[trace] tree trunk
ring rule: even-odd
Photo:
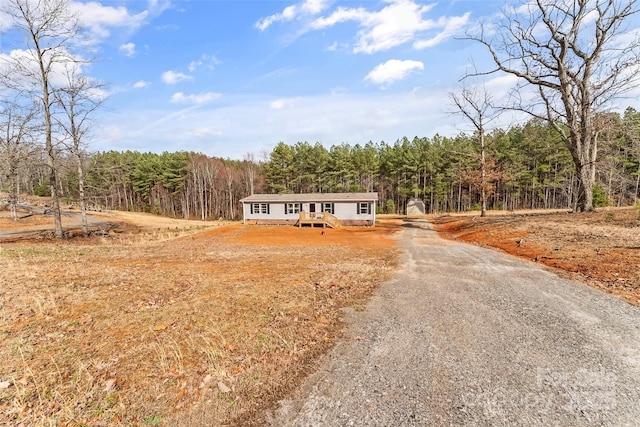
[[[485,148],[484,129],[481,127],[479,130],[480,134],[481,156],[481,217],[485,217],[487,209],[486,196],[486,188],[487,184],[486,169]]]
[[[10,215],[14,221],[18,221],[17,210],[18,197],[17,184],[17,171],[11,166],[9,174],[9,193]]]
[[[85,193],[84,176],[84,168],[83,168],[81,156],[78,153],[77,158],[78,165],[77,163],[78,182],[79,192],[79,203],[81,212],[82,228],[83,235],[86,237],[89,235],[88,226],[88,221],[86,211]]]
[[[591,212],[594,210],[593,199],[593,189],[595,184],[596,170],[597,141],[588,137],[583,137],[581,142],[573,142],[570,148],[572,152],[576,168],[576,172],[578,180],[578,188],[575,209],[576,212]],[[578,147],[575,149],[572,147]]]
[[[580,177],[578,190],[578,194],[576,206],[576,212],[590,212],[594,210],[593,201],[593,185],[590,181],[588,177],[585,177],[584,169],[580,174]]]
[[[639,193],[638,193],[640,186],[640,161],[638,165],[638,170],[637,172],[638,174],[636,178],[635,188],[634,197],[634,205],[638,203],[638,197]]]
[[[47,164],[50,169],[50,184],[51,198],[54,217],[55,237],[61,239],[63,236],[63,231],[62,227],[60,203],[58,193],[56,172],[54,162],[55,160],[51,150],[47,150]],[[46,144],[51,145],[51,141]],[[50,141],[50,137],[46,138]]]
[[[16,190],[16,178],[13,174],[9,178],[9,204],[11,211],[11,217],[14,221],[18,221],[18,213],[16,209],[18,202],[18,194]]]

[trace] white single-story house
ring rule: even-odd
[[[254,194],[240,200],[243,205],[243,224],[258,225],[309,225],[313,226],[317,225],[333,227],[340,226],[375,226],[376,206],[378,195],[375,191],[370,193],[315,193],[293,194]]]

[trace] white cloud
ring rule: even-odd
[[[188,71],[193,72],[201,67],[205,67],[206,69],[213,70],[215,66],[220,64],[220,62],[215,56],[211,55],[207,55],[203,55],[197,60],[192,61],[188,66]]]
[[[0,11],[0,31],[4,32],[6,29],[10,28],[13,24],[12,19],[8,14],[3,11]],[[0,2],[1,6],[2,2]]]
[[[427,39],[415,42],[414,47],[419,48],[433,46],[443,41],[452,35],[468,21],[470,15],[468,13],[462,16],[442,17],[435,21],[431,19],[425,19],[424,15],[432,10],[437,4],[420,5],[411,0],[385,0],[389,4],[379,11],[370,11],[363,8],[350,8],[340,7],[327,17],[321,17],[310,23],[309,30],[318,30],[330,27],[343,22],[353,21],[358,22],[361,28],[357,35],[357,40],[353,48],[354,53],[365,53],[370,54],[380,51],[384,51],[412,41],[428,32],[438,31]]]
[[[489,92],[506,92],[508,88],[515,86],[518,82],[519,78],[511,74],[499,74],[487,81],[484,85],[487,88],[492,90]]]
[[[116,141],[122,139],[127,134],[123,130],[119,125],[107,125],[102,127],[102,133],[103,131],[102,137],[107,140],[111,140]]]
[[[326,9],[331,2],[327,0],[305,0],[304,2],[286,7],[281,13],[275,14],[259,20],[254,26],[261,31],[265,30],[272,24],[278,22],[290,21],[301,16],[317,15]]]
[[[130,35],[147,23],[153,18],[158,16],[168,9],[172,7],[171,0],[148,0],[146,9],[138,13],[131,13],[125,5],[115,6],[106,6],[102,4],[107,2],[91,1],[79,1],[75,0],[70,2],[71,11],[78,14],[82,25],[90,29],[90,37],[94,43],[104,39],[112,35],[112,29],[117,28],[117,35]]]
[[[191,103],[199,105],[208,103],[212,101],[221,97],[221,93],[208,92],[200,94],[185,95],[185,94],[181,92],[177,92],[171,97],[171,102],[176,103]]]
[[[421,61],[407,60],[400,60],[392,59],[375,67],[364,79],[376,84],[389,84],[404,78],[413,71],[418,70],[424,70],[424,65]]]
[[[167,84],[175,84],[181,81],[188,80],[190,80],[194,77],[181,73],[170,70],[165,72],[162,75],[162,81]]]
[[[285,106],[285,100],[279,99],[281,100],[276,100],[271,102],[270,104],[270,108],[272,109],[279,110],[284,108]]]
[[[279,99],[273,101],[269,103],[269,107],[274,110],[281,110],[290,106],[294,104],[295,101],[292,99]]]
[[[328,7],[330,2],[326,0],[306,0],[301,7],[304,12],[310,14],[315,15],[320,13]]]
[[[446,90],[425,90],[419,94],[383,92],[377,91],[373,94],[341,93],[295,98],[295,108],[276,110],[269,108],[269,101],[262,98],[241,98],[229,100],[223,105],[215,103],[204,106],[191,106],[177,112],[133,109],[116,112],[117,117],[108,117],[108,122],[123,123],[123,138],[106,140],[102,139],[97,149],[137,149],[141,151],[157,151],[185,149],[216,156],[240,159],[247,152],[259,153],[261,149],[270,150],[280,141],[291,144],[301,141],[320,142],[328,147],[343,143],[351,144],[384,141],[391,143],[404,136],[411,139],[415,136],[431,137],[437,133],[444,135],[455,135],[458,131],[455,126],[459,119],[446,113],[442,107],[442,100],[446,98]],[[221,132],[222,138],[198,138],[193,134],[196,129],[202,135],[206,134],[205,127]]]
[[[430,21],[422,21],[422,14],[428,11],[433,6],[420,6],[410,1],[400,1],[385,7],[381,12],[371,15],[364,23],[366,28],[359,32],[359,40],[354,49],[354,52],[373,53],[378,51],[387,50],[393,47],[412,40],[416,32],[427,29],[431,27]]]
[[[119,46],[119,50],[125,53],[126,56],[131,57],[135,55],[135,44],[131,42]]]
[[[350,49],[349,44],[347,43],[338,43],[336,40],[335,42],[325,48],[326,51],[349,51]]]
[[[342,81],[331,82],[336,89],[330,93],[330,87],[317,88],[317,96],[278,95],[268,96],[224,93],[224,97],[204,105],[195,105],[186,99],[189,95],[214,89],[192,89],[170,85],[174,90],[164,97],[168,101],[173,93],[183,91],[172,103],[159,101],[145,109],[125,107],[117,113],[121,118],[116,123],[128,123],[126,137],[106,142],[108,149],[170,150],[185,149],[223,157],[240,158],[246,152],[258,153],[263,149],[268,150],[280,141],[293,144],[299,141],[320,142],[327,146],[344,142],[350,144],[385,141],[391,143],[406,135],[410,140],[413,136],[454,135],[458,133],[456,125],[460,120],[447,115],[447,108],[443,108],[443,100],[447,100],[448,84],[420,78],[424,86],[420,91],[412,90],[413,84],[407,84],[428,70],[426,57],[396,56],[386,55],[382,60],[374,62],[360,74],[361,81],[374,66],[389,59],[413,59],[423,61],[424,69],[416,68],[410,71],[409,77],[391,84],[393,90],[374,90],[369,95],[361,90],[355,90],[353,84]],[[182,108],[189,111],[159,123],[145,124],[151,122],[150,118],[166,115],[173,110]],[[186,66],[194,56],[173,71],[188,73]],[[455,57],[461,61],[470,55],[461,53]],[[369,88],[377,89],[379,84],[367,81]],[[278,75],[283,74],[290,80],[291,75],[278,69]],[[220,136],[205,136],[210,132],[219,132]],[[407,88],[401,94],[395,91],[401,88]],[[331,37],[327,45],[337,38]],[[404,48],[412,48],[409,42]]]
[[[99,39],[104,39],[111,35],[110,27],[126,28],[132,31],[138,29],[149,15],[148,9],[137,14],[130,14],[126,7],[122,6],[112,7],[114,6],[105,6],[98,2],[91,1],[89,2],[71,2],[71,9],[80,16],[80,20],[83,25],[91,29],[93,36]]]
[[[151,86],[151,83],[146,81],[139,81],[135,83],[134,83],[133,87],[136,89],[140,89],[145,88]]]
[[[197,127],[199,128],[194,128],[189,131],[189,135],[190,134],[197,138],[209,138],[213,137],[218,138],[222,136],[223,132],[219,130],[214,130],[209,128],[201,127]]]
[[[23,87],[23,89],[32,90],[33,79],[26,75],[36,76],[39,75],[39,66],[32,52],[20,49],[13,49],[8,54],[0,53],[0,74],[5,74],[10,68],[16,64],[27,71],[25,74],[19,73],[9,73],[12,83]],[[68,75],[71,73],[77,76],[82,75],[83,67],[83,63],[81,59],[64,50],[59,50],[59,61],[55,61],[50,64],[51,69],[49,73],[50,83],[56,86],[65,86],[68,82]]]
[[[440,18],[438,21],[437,27],[443,30],[434,36],[428,39],[415,41],[413,45],[415,49],[421,49],[435,46],[458,33],[460,29],[467,25],[470,17],[470,13],[466,13],[462,16]]]
[[[350,21],[358,21],[362,22],[367,20],[371,13],[362,7],[356,9],[340,7],[328,17],[321,17],[312,22],[310,26],[313,29],[321,29],[333,26],[339,23]]]

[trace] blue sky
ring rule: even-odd
[[[208,0],[170,1],[102,1],[102,10],[119,11],[120,26],[115,19],[100,25],[111,34],[100,44],[96,62],[89,73],[109,83],[111,95],[101,116],[101,133],[96,136],[95,149],[154,151],[196,150],[209,155],[239,159],[249,152],[259,158],[281,141],[291,144],[301,141],[320,142],[328,146],[341,143],[394,142],[397,138],[458,133],[457,118],[450,116],[446,92],[453,89],[477,47],[453,38],[480,18],[498,12],[503,2],[480,1],[432,2],[406,0],[392,1],[228,1]]]
[[[195,151],[218,157],[241,159],[248,152],[260,158],[280,141],[291,144],[301,141],[331,145],[343,143],[392,142],[402,137],[450,135],[469,130],[460,117],[453,116],[447,93],[459,87],[458,81],[472,60],[482,69],[489,58],[479,45],[455,39],[481,21],[490,22],[499,12],[505,1],[480,0],[452,1],[388,0],[383,1],[277,0],[258,1],[244,0],[159,0],[107,1],[78,1],[72,3],[95,39],[95,62],[86,73],[107,83],[109,96],[98,118],[99,130],[95,134],[92,150]],[[511,80],[497,76],[487,84],[498,96],[505,91]]]

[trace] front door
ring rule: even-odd
[[[315,213],[316,204],[314,203],[310,203],[309,208],[309,212],[311,213]]]

